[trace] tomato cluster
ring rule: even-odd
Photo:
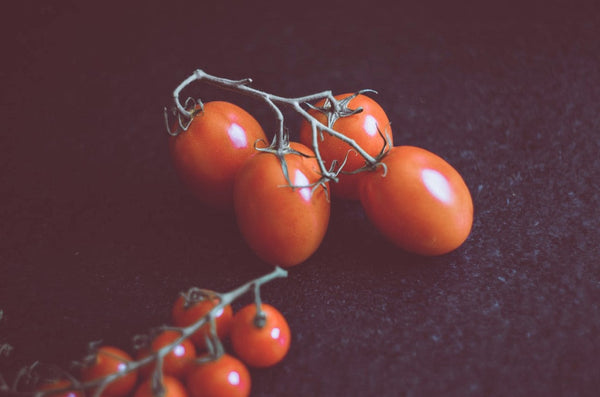
[[[101,391],[101,397],[155,397],[155,384],[156,358],[141,367],[142,360],[164,348],[169,349],[162,359],[161,384],[166,397],[249,396],[251,384],[249,367],[256,368],[270,367],[280,362],[288,352],[291,340],[291,332],[285,317],[273,306],[263,303],[258,307],[256,303],[246,305],[234,314],[231,305],[219,305],[219,300],[212,296],[195,297],[192,301],[182,294],[174,304],[172,310],[172,322],[176,328],[164,330],[153,337],[151,343],[137,351],[136,360],[127,352],[116,347],[106,345],[95,348],[93,353],[85,359],[78,379],[85,383],[97,381],[108,376],[115,376]],[[42,384],[37,389],[55,397],[83,397],[83,391],[76,388],[70,379],[56,379]],[[211,334],[209,322],[205,324],[190,336],[184,337],[181,330],[210,318],[214,317],[216,334]],[[220,344],[225,338],[230,338],[233,354],[207,348],[207,340]]]
[[[195,113],[187,130],[171,138],[171,149],[176,168],[184,181],[204,202],[216,208],[228,208],[234,211],[241,234],[252,250],[265,262],[285,267],[294,266],[306,260],[318,249],[327,230],[330,212],[330,194],[339,199],[360,200],[367,216],[383,235],[404,250],[424,255],[441,255],[454,250],[464,242],[470,233],[473,217],[473,206],[470,193],[460,174],[442,158],[424,149],[407,146],[394,146],[391,125],[386,113],[375,100],[360,92],[327,97],[308,107],[308,115],[299,127],[299,142],[268,144],[262,128],[251,115],[237,106],[223,102],[209,102]],[[333,177],[322,170],[336,170]]]

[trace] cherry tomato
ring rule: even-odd
[[[410,252],[425,255],[439,255],[447,253],[459,247],[467,238],[471,230],[473,218],[473,204],[469,190],[459,173],[443,159],[427,150],[410,146],[399,146],[391,149],[381,162],[387,166],[387,174],[384,176],[384,167],[378,167],[374,172],[366,172],[362,179],[361,194],[361,202],[368,217],[383,235],[400,247]]]
[[[57,380],[48,381],[43,383],[37,387],[37,391],[48,391],[60,389],[68,388],[72,386],[72,381],[65,379],[55,379]],[[70,390],[63,392],[51,392],[46,396],[57,397],[83,397],[83,392],[79,390]]]
[[[197,364],[188,375],[186,384],[191,397],[244,397],[250,395],[251,381],[249,371],[243,363],[231,355],[223,354],[221,357],[209,363]]]
[[[264,314],[264,323],[259,325],[256,320],[257,310],[256,304],[247,305],[235,314],[231,334],[231,341],[233,349],[238,357],[249,366],[254,367],[268,367],[276,364],[282,360],[289,350],[291,339],[291,333],[287,322],[281,313],[272,306],[264,303],[260,305]]]
[[[266,136],[261,126],[251,115],[241,108],[231,103],[219,101],[205,103],[203,109],[194,116],[188,129],[175,136],[170,136],[170,150],[174,165],[182,181],[201,202],[211,207],[223,210],[232,208],[232,193],[234,176],[247,159],[256,153],[254,146],[257,141],[262,140],[266,142]]]
[[[248,161],[238,174],[234,186],[234,208],[239,228],[243,237],[253,251],[266,262],[284,267],[289,267],[301,263],[316,251],[323,239],[329,222],[330,204],[326,190],[320,185],[315,190],[307,186],[318,181],[321,177],[316,159],[290,153],[284,156],[290,181],[286,181],[279,158],[271,153],[260,153]],[[302,144],[291,142],[292,149],[310,156],[315,156],[312,151]],[[305,187],[289,187],[291,181],[292,185]]]
[[[380,132],[387,137],[389,145],[393,146],[393,137],[389,120],[385,112],[376,101],[360,93],[348,102],[347,108],[352,110],[362,108],[362,112],[356,113],[352,115],[338,118],[330,127],[353,140],[371,156],[375,157],[381,152],[385,142]],[[349,172],[357,170],[365,165],[365,159],[350,148],[351,146],[337,138],[323,131],[322,138],[318,137],[319,151],[328,169],[335,159],[339,166],[348,155],[347,161],[340,174],[338,183],[332,183],[331,187],[333,195],[344,199],[359,200],[359,184],[360,174],[343,174],[344,171]],[[312,148],[312,128],[309,121],[303,120],[300,130],[300,142],[307,146]],[[328,124],[327,114],[320,111],[312,109],[308,112],[324,125]],[[339,102],[355,94],[349,93],[334,96]],[[323,107],[325,100],[321,100],[314,105],[317,107]]]
[[[194,303],[187,307],[185,306],[186,301],[183,296],[179,296],[174,305],[171,314],[174,325],[180,327],[185,327],[194,324],[208,313],[212,308],[218,304],[218,299],[212,299],[208,298]],[[215,317],[217,335],[220,340],[224,340],[229,334],[231,324],[233,316],[233,312],[230,305],[225,305],[222,310],[218,310]],[[205,336],[209,334],[210,325],[207,323],[191,336],[191,340],[199,350],[206,350],[206,345]]]
[[[183,379],[187,373],[193,360],[196,356],[196,352],[193,344],[189,339],[185,339],[173,348],[168,354],[163,357],[163,374],[170,375],[177,378]],[[141,358],[151,353],[155,352],[172,343],[180,337],[180,333],[172,330],[166,330],[156,336],[152,342],[150,352],[147,351],[141,354]],[[151,375],[155,365],[152,363],[141,368],[140,374],[143,378]]]
[[[164,388],[165,394],[161,397],[188,397],[188,393],[186,389],[182,383],[176,378],[168,375],[162,375],[162,384]],[[152,378],[150,377],[142,382],[138,387],[134,393],[133,397],[156,397],[153,392],[152,387]]]
[[[81,370],[81,379],[85,382],[105,377],[114,373],[127,370],[127,363],[133,360],[131,356],[122,350],[111,346],[102,346],[97,351],[93,361]],[[138,375],[137,370],[133,370],[109,383],[104,389],[101,395],[104,397],[122,397],[128,395],[133,389],[136,383]]]

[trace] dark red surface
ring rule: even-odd
[[[445,158],[461,172],[474,197],[475,219],[472,234],[460,249],[443,257],[426,258],[403,253],[380,238],[358,205],[333,201],[330,229],[319,251],[305,263],[291,270],[289,278],[265,285],[262,297],[286,315],[293,334],[290,353],[281,364],[269,370],[251,370],[254,396],[420,395],[460,396],[593,396],[600,388],[600,266],[599,262],[600,190],[600,19],[597,7],[550,2],[438,5],[433,2],[384,6],[334,8],[329,1],[319,7],[287,8],[228,4],[164,8],[146,2],[142,7],[111,9],[72,2],[34,5],[25,2],[3,11],[2,112],[3,128],[0,134],[0,307],[0,340],[15,346],[10,358],[0,357],[2,372],[8,379],[19,366],[39,360],[66,364],[84,355],[87,342],[98,339],[128,349],[132,335],[169,321],[169,311],[178,292],[194,285],[224,291],[270,270],[241,241],[233,219],[200,207],[180,185],[169,161],[162,112],[175,86],[197,68],[227,78],[253,77],[255,87],[284,96],[298,96],[329,89],[336,93],[373,88],[392,123],[395,143],[422,146]],[[205,99],[235,99],[252,111],[271,134],[277,124],[266,106],[198,84],[188,94]],[[290,113],[287,126],[294,132],[299,120]]]

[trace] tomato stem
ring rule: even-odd
[[[262,285],[278,278],[287,277],[288,271],[276,266],[273,271],[250,281],[228,292],[222,293],[196,288],[191,288],[185,296],[193,300],[199,294],[218,298],[219,302],[207,314],[191,325],[184,327],[159,327],[159,330],[174,330],[180,333],[180,336],[158,350],[136,361],[128,361],[125,370],[112,373],[106,376],[85,382],[79,382],[65,371],[61,371],[72,383],[68,386],[46,390],[28,391],[18,391],[21,382],[26,378],[33,378],[35,370],[40,366],[39,362],[23,368],[18,373],[10,388],[0,373],[0,391],[4,394],[19,397],[42,397],[59,394],[70,391],[76,391],[93,390],[92,397],[99,397],[108,385],[118,379],[152,362],[156,362],[153,376],[162,376],[162,365],[164,357],[185,340],[189,338],[197,331],[208,322],[210,323],[210,334],[214,337],[207,345],[211,351],[207,357],[201,358],[196,361],[209,361],[216,360],[224,354],[224,349],[221,342],[216,335],[215,315],[226,306],[230,304],[245,294],[254,291],[255,297],[260,296],[259,290]],[[136,335],[133,339],[134,344],[143,343],[143,338]],[[90,348],[94,349],[98,342],[90,343]]]
[[[193,115],[187,99],[185,105],[181,105],[180,96],[183,89],[197,81],[204,81],[208,84],[233,91],[262,100],[272,109],[278,121],[278,129],[272,146],[281,156],[289,146],[289,134],[286,130],[284,116],[279,105],[288,106],[309,122],[313,133],[312,145],[322,176],[327,179],[335,182],[339,181],[337,177],[346,162],[341,163],[337,168],[333,165],[331,169],[327,169],[319,151],[319,134],[327,133],[349,145],[356,153],[364,158],[368,166],[375,165],[379,161],[365,151],[356,141],[340,133],[332,128],[333,123],[331,118],[345,117],[361,111],[363,109],[348,109],[346,105],[353,97],[362,93],[375,91],[368,89],[357,91],[352,97],[339,101],[334,97],[331,91],[324,91],[299,97],[289,98],[275,95],[250,87],[251,79],[232,80],[211,75],[202,70],[198,69],[178,85],[173,92],[174,107],[172,113],[177,117],[178,123],[176,130],[172,131],[169,122],[167,109],[165,108],[165,121],[169,135],[176,135],[182,131],[187,130],[192,119]],[[315,108],[309,103],[325,99],[330,110],[328,118],[328,125],[323,124],[307,111],[304,107]]]

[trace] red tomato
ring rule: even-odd
[[[163,361],[163,374],[182,379],[184,378],[193,360],[196,356],[196,352],[193,344],[190,340],[185,339],[173,348],[170,353],[164,356]],[[152,341],[150,351],[142,352],[140,358],[157,351],[163,347],[169,345],[180,337],[180,333],[176,331],[166,330],[161,333]],[[152,363],[140,368],[140,376],[146,377],[151,375],[155,367],[154,363]]]
[[[186,327],[195,323],[207,314],[212,308],[218,304],[218,299],[205,299],[192,304],[187,308],[185,304],[186,302],[184,296],[179,296],[172,309],[172,320],[175,326],[180,327]],[[228,337],[233,316],[233,312],[230,305],[225,305],[223,309],[218,311],[215,318],[217,335],[221,341]],[[210,324],[207,323],[191,336],[191,340],[199,350],[206,350],[206,345],[205,336],[209,334]]]
[[[364,173],[361,188],[361,202],[368,217],[383,235],[403,249],[414,253],[431,256],[445,254],[459,247],[467,238],[471,230],[473,218],[473,204],[469,190],[459,173],[443,159],[425,149],[409,146],[399,146],[391,149],[381,162],[387,166],[387,173],[384,177],[384,167],[378,167],[376,171]]]
[[[162,375],[162,384],[164,388],[165,394],[161,397],[188,397],[188,393],[186,389],[182,383],[176,378],[166,375]],[[152,389],[152,378],[148,378],[141,383],[136,390],[133,397],[156,397]]]
[[[390,146],[393,146],[393,136],[387,115],[377,102],[365,95],[359,94],[348,102],[347,107],[352,110],[362,107],[362,112],[344,117],[340,117],[329,127],[352,139],[371,156],[376,157],[381,151],[385,143],[379,132],[387,136]],[[343,173],[357,170],[365,165],[365,159],[353,150],[351,152],[351,146],[323,131],[323,139],[318,141],[319,151],[328,169],[334,159],[340,165],[348,155],[347,162],[339,176],[339,182],[331,184],[332,193],[337,197],[354,200],[359,200],[359,183],[360,175]],[[310,123],[304,119],[300,129],[300,141],[305,145],[312,148],[312,129]],[[327,114],[316,110],[311,110],[308,112],[324,125],[328,124]],[[334,96],[339,101],[352,95],[351,93]],[[321,108],[324,104],[325,100],[322,100],[314,105]]]
[[[133,360],[130,355],[120,349],[110,346],[103,346],[98,349],[93,362],[81,369],[81,377],[82,381],[86,382],[105,377],[114,373],[127,370],[127,363]],[[138,373],[134,370],[118,378],[107,385],[101,395],[104,397],[122,397],[128,395],[133,389],[137,381]]]
[[[37,391],[48,391],[61,389],[68,388],[72,386],[72,381],[65,379],[59,379],[51,381],[45,382],[37,387]],[[46,396],[57,397],[83,397],[83,392],[79,390],[70,390],[63,392],[51,392]]]
[[[228,354],[223,354],[221,357],[209,363],[197,364],[188,375],[186,384],[191,397],[245,397],[250,394],[251,384],[251,378],[248,370],[242,362]]]
[[[234,186],[234,208],[239,228],[245,240],[253,251],[266,262],[284,267],[289,267],[301,263],[316,251],[323,239],[329,222],[330,206],[326,191],[320,186],[313,191],[311,187],[289,187],[289,182],[285,179],[281,163],[277,156],[270,153],[260,153],[248,161],[238,174]],[[295,186],[307,186],[318,181],[321,177],[316,159],[295,154],[285,154],[285,159],[291,184]],[[291,148],[306,155],[314,156],[313,152],[302,144],[291,142]]]
[[[175,136],[170,136],[170,151],[176,169],[181,179],[198,199],[206,205],[220,209],[232,209],[232,193],[234,177],[246,160],[256,153],[254,146],[258,140],[267,141],[264,131],[257,121],[243,109],[231,103],[219,101],[204,103],[204,109],[194,116],[188,129]]]
[[[287,322],[281,313],[272,306],[264,303],[260,305],[265,315],[265,322],[259,327],[255,321],[257,312],[256,304],[247,305],[235,314],[231,334],[231,341],[233,349],[238,357],[249,366],[254,367],[267,367],[275,365],[283,359],[289,350],[291,339],[291,333]]]

